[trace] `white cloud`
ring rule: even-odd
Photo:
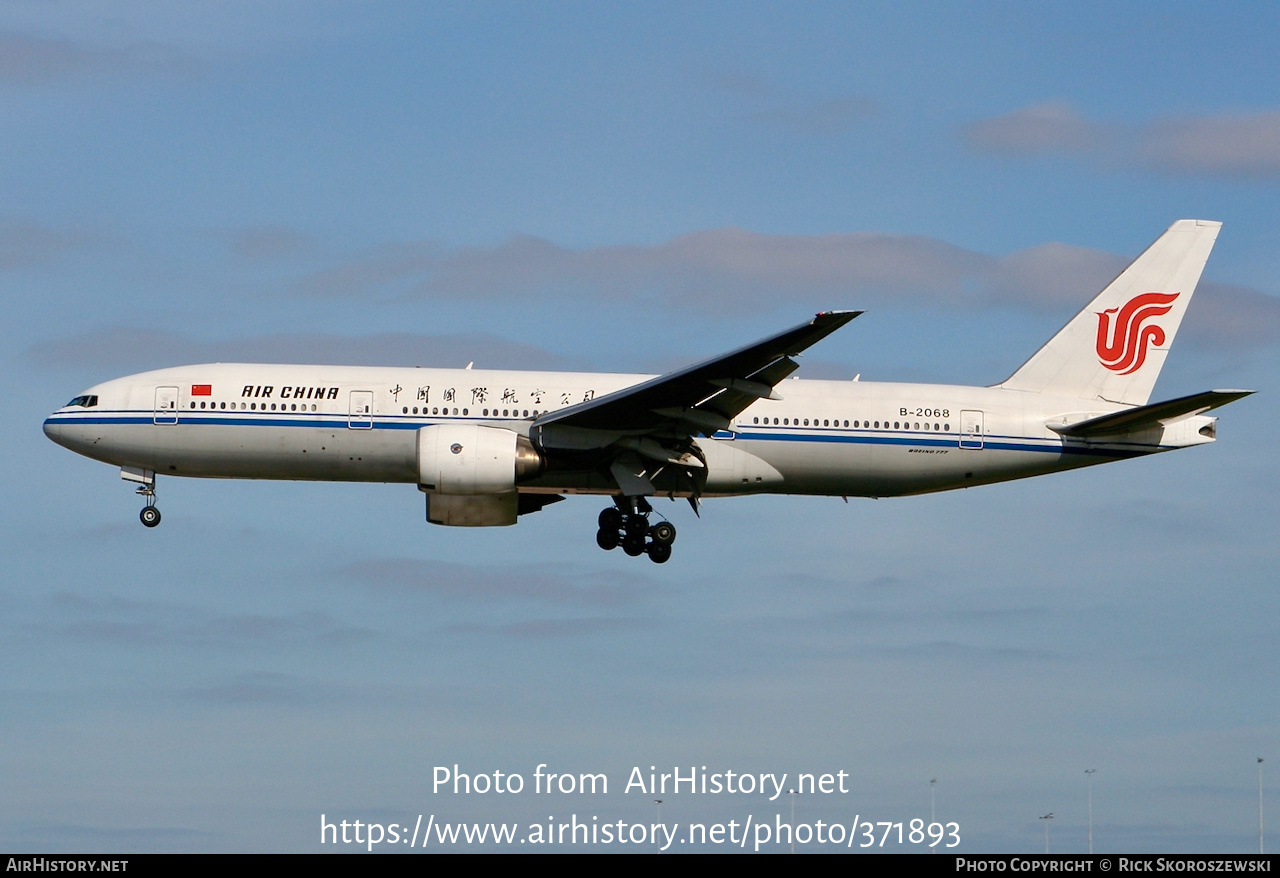
[[[410,279],[435,269],[442,257],[442,248],[434,242],[423,241],[383,246],[348,262],[306,275],[294,285],[294,292],[302,295],[326,297],[354,296],[362,297],[371,293],[382,293],[387,285],[406,279]]]
[[[1024,154],[1083,151],[1100,146],[1106,139],[1105,132],[1096,124],[1089,121],[1068,105],[1060,103],[1048,103],[1025,107],[1002,116],[981,120],[966,127],[965,135],[972,145],[987,152]]]
[[[1065,104],[1052,103],[1025,107],[1005,115],[975,122],[963,128],[963,137],[974,147],[987,153],[1026,156],[1059,153],[1074,153],[1111,167],[1141,168],[1170,174],[1219,176],[1270,177],[1280,174],[1280,110],[1162,118],[1135,125],[1107,125],[1087,118]]]
[[[1280,298],[1243,286],[1202,281],[1180,337],[1221,350],[1271,344],[1280,339]]]
[[[589,606],[615,606],[634,602],[646,589],[651,591],[654,585],[643,577],[561,569],[550,574],[513,567],[475,567],[443,562],[412,559],[369,559],[341,568],[337,574],[342,578],[376,590],[391,591],[401,594],[452,598],[469,602],[489,602],[502,599],[515,599],[558,604]]]
[[[1170,173],[1232,175],[1259,177],[1280,175],[1280,110],[1262,113],[1173,118],[1158,121],[1146,127],[1142,134],[1138,154],[1149,166]]]
[[[46,38],[28,34],[8,32],[0,34],[0,84],[30,86],[75,77],[85,78],[108,73],[138,74],[159,71],[174,71],[190,69],[194,64],[191,59],[168,47],[150,43],[134,43],[118,47],[106,47],[64,39]]]
[[[267,261],[311,252],[316,247],[316,243],[311,236],[297,229],[278,226],[255,226],[246,228],[228,230],[217,233],[234,253],[244,258],[255,261]]]
[[[45,82],[54,78],[92,68],[99,60],[97,54],[84,47],[66,40],[44,39],[28,35],[7,33],[0,35],[0,82],[14,84],[31,84]]]
[[[872,233],[850,233],[815,236],[769,235],[733,227],[689,233],[659,244],[570,249],[539,238],[520,235],[494,247],[447,250],[429,241],[396,246],[304,278],[294,289],[300,295],[394,296],[434,299],[457,297],[509,301],[532,295],[571,300],[585,299],[651,303],[718,316],[731,308],[842,307],[930,306],[974,310],[996,307],[1069,315],[1115,277],[1137,253],[1121,255],[1052,241],[1000,257],[974,252],[929,237]],[[1280,338],[1279,298],[1252,289],[1205,283],[1199,297],[1194,338],[1227,340],[1234,344],[1268,344]]]
[[[301,295],[401,295],[409,297],[442,298],[464,295],[509,300],[534,293],[572,297],[581,295],[604,296],[615,300],[654,301],[714,311],[728,304],[769,306],[812,296],[879,300],[898,295],[935,299],[961,296],[966,282],[989,275],[997,263],[993,258],[926,237],[870,233],[799,236],[766,235],[732,227],[685,234],[655,246],[625,245],[573,250],[530,236],[516,236],[497,246],[446,251],[429,241],[390,247],[304,278],[294,288]]]
[[[94,239],[84,232],[52,229],[29,221],[11,218],[0,220],[0,270],[19,269],[46,262],[60,253],[86,245]]]
[[[879,113],[879,105],[871,98],[859,95],[850,95],[832,99],[809,102],[786,102],[749,114],[747,118],[751,121],[767,126],[785,129],[807,135],[831,136],[856,127]]]
[[[813,236],[771,235],[730,228],[690,233],[660,244],[571,249],[525,235],[492,247],[448,250],[430,241],[392,246],[304,278],[295,288],[296,294],[325,297],[453,299],[511,302],[527,297],[651,304],[713,320],[737,308],[934,307],[974,313],[995,308],[1067,317],[1116,276],[1133,257],[1053,242],[998,256],[977,253],[928,237],[867,233]],[[473,360],[480,368],[577,369],[593,366],[542,348],[486,334],[422,335],[412,333],[263,335],[217,342],[159,329],[148,333],[148,345],[136,345],[136,328],[114,327],[36,343],[27,349],[27,359],[42,366],[97,371],[131,371],[196,362],[314,362],[347,365],[464,365]],[[1280,298],[1251,288],[1204,282],[1185,335],[1205,343],[1256,346],[1280,341]],[[821,372],[845,378],[846,365]],[[6,264],[0,233],[0,268]]]
[[[365,640],[373,636],[370,630],[339,622],[327,614],[305,611],[282,615],[252,614],[216,614],[203,609],[177,604],[65,592],[53,594],[48,603],[55,613],[55,619],[34,626],[52,636],[85,643],[180,644],[221,649],[241,649],[284,642],[312,642],[330,646]]]
[[[729,69],[695,68],[690,71],[689,78],[697,87],[725,96],[738,106],[736,116],[753,126],[786,131],[804,136],[833,136],[858,127],[881,113],[881,104],[866,94],[848,93],[827,97],[786,90],[751,72]]]
[[[1012,307],[1037,310],[1056,310],[1081,306],[1090,294],[1099,291],[1125,268],[1130,258],[1101,251],[1052,242],[1017,251],[1002,258],[987,288],[987,300]]]
[[[270,335],[223,341],[209,341],[162,330],[147,330],[148,345],[138,346],[138,328],[115,327],[36,343],[25,352],[29,360],[44,367],[95,370],[139,370],[185,363],[218,362],[315,363],[355,365],[463,366],[472,361],[482,368],[563,369],[578,365],[540,348],[479,333],[435,336],[404,333],[388,333],[354,336],[322,335]]]

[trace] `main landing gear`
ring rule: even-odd
[[[670,522],[662,521],[650,526],[648,518],[653,509],[643,497],[626,498],[627,512],[618,506],[609,507],[601,511],[598,520],[599,528],[596,538],[598,546],[605,550],[611,550],[621,545],[625,553],[631,556],[647,554],[654,563],[665,563],[670,557],[677,530]]]
[[[146,505],[140,512],[139,517],[143,525],[149,528],[155,528],[161,521],[161,514],[155,504],[157,499],[154,484],[144,484],[137,489],[135,493],[146,498]]]

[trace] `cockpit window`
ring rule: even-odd
[[[82,395],[74,398],[67,405],[67,407],[96,407],[98,404],[98,395]]]

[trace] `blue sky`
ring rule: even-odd
[[[694,766],[756,772],[849,771],[853,793],[800,799],[797,818],[903,820],[926,815],[934,777],[939,817],[960,822],[964,851],[1036,851],[1050,810],[1054,851],[1085,849],[1085,768],[1092,768],[1098,851],[1255,851],[1257,756],[1279,763],[1274,538],[1280,470],[1265,449],[1280,420],[1272,395],[1280,334],[1280,104],[1274,4],[474,4],[17,2],[0,9],[0,292],[0,353],[13,415],[0,426],[15,469],[5,491],[0,635],[0,846],[11,850],[316,851],[320,813],[385,822],[433,812],[449,820],[649,819],[650,799],[619,790],[632,766]],[[162,528],[139,527],[136,498],[110,468],[69,454],[40,435],[42,417],[89,384],[147,368],[213,359],[662,371],[732,348],[828,308],[867,308],[865,316],[809,352],[800,375],[983,384],[1000,381],[1174,219],[1220,219],[1224,230],[1156,392],[1162,398],[1221,386],[1261,391],[1221,412],[1219,443],[1173,455],[945,495],[884,501],[761,497],[663,509],[681,530],[674,561],[660,567],[594,548],[595,500],[562,502],[509,528],[475,533],[427,526],[412,487],[168,480],[161,484]],[[456,763],[469,771],[605,771],[616,788],[587,802],[432,794],[432,768]],[[748,796],[669,800],[667,821],[766,818],[777,804]]]

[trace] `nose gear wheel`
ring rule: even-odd
[[[144,484],[137,489],[135,493],[145,498],[146,504],[140,512],[139,517],[142,524],[150,529],[155,527],[161,522],[161,514],[156,505],[156,495],[154,484]]]

